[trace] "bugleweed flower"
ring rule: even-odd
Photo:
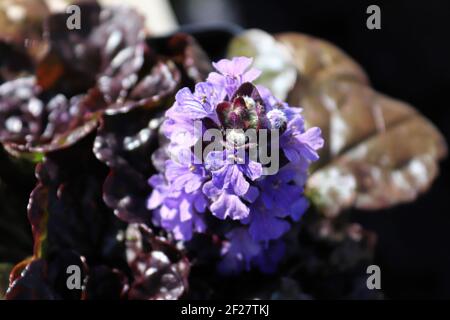
[[[303,194],[303,185],[309,164],[318,159],[317,150],[324,145],[319,127],[306,130],[300,108],[294,108],[274,98],[268,89],[251,83],[261,74],[258,70],[251,68],[252,59],[245,57],[237,57],[230,60],[225,59],[213,64],[218,72],[211,72],[206,81],[197,84],[193,93],[186,87],[177,92],[175,104],[167,111],[162,130],[170,143],[164,148],[168,158],[160,173],[151,177],[149,181],[154,190],[148,201],[148,208],[154,210],[153,222],[172,234],[176,240],[189,241],[195,233],[216,233],[222,241],[222,260],[219,265],[219,270],[225,273],[239,272],[257,266],[264,272],[273,272],[284,253],[284,245],[280,239],[290,228],[292,223],[298,221],[309,205]],[[279,165],[279,171],[269,173],[267,162],[263,161],[259,151],[264,148],[271,154],[279,154],[279,159],[270,159]],[[279,137],[278,143],[266,142],[260,134],[264,131],[267,137]],[[253,141],[246,133],[251,130],[256,133],[257,139]],[[222,224],[223,228],[214,228],[208,224],[215,219],[214,224]],[[220,133],[220,137],[206,138],[211,132]],[[282,152],[276,153],[270,148],[280,148]],[[214,149],[205,140],[214,141]]]

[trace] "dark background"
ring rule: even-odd
[[[362,65],[367,72],[374,88],[386,94],[410,103],[436,124],[449,142],[450,132],[450,1],[373,1],[335,0],[329,1],[309,0],[295,1],[273,0],[251,0],[241,1],[197,0],[187,1],[171,0],[180,24],[200,23],[209,25],[232,22],[245,28],[260,28],[269,32],[298,31],[328,40],[341,48]],[[380,264],[382,275],[382,288],[387,298],[450,298],[450,164],[448,159],[441,163],[441,173],[429,191],[413,203],[378,212],[352,212],[352,219],[362,224],[366,228],[374,231],[379,235],[375,263]],[[381,30],[370,30],[366,28],[367,8],[371,3],[381,7]]]

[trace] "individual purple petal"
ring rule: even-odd
[[[151,210],[156,208],[162,204],[165,198],[168,191],[168,187],[164,178],[162,174],[157,174],[159,175],[153,175],[149,180],[149,185],[153,187],[154,188],[150,196],[147,201],[147,208]]]
[[[181,113],[186,113],[187,116],[192,119],[200,119],[207,116],[209,112],[205,108],[201,101],[194,96],[188,88],[183,88],[176,94],[175,98],[177,103],[176,110]]]
[[[300,135],[298,139],[306,146],[305,149],[305,157],[311,160],[311,161],[315,161],[319,159],[319,157],[316,151],[321,148],[322,148],[324,144],[324,140],[321,135],[321,129],[317,127],[314,127],[309,129],[301,135]]]
[[[227,188],[220,193],[220,194],[216,200],[211,204],[210,209],[213,215],[220,219],[225,220],[228,216],[233,220],[240,220],[246,218],[249,214],[249,208],[244,204],[240,198],[231,192]]]
[[[241,85],[246,82],[251,82],[257,78],[261,73],[258,69],[251,69],[247,70],[250,66],[253,60],[252,58],[242,57],[236,57],[231,60],[224,59],[212,64],[220,74],[215,72],[210,73],[207,79],[207,81],[218,87],[224,87],[227,94],[230,99],[239,87]]]
[[[225,82],[224,76],[219,73],[215,72],[210,72],[212,73],[209,73],[207,80],[209,82],[216,85],[216,86],[220,87],[224,86]]]
[[[191,239],[194,232],[204,232],[206,227],[203,218],[200,214],[204,211],[205,206],[201,203],[205,201],[202,191],[188,194],[182,191],[178,192],[174,192],[166,196],[160,209],[155,211],[154,221],[162,227],[173,234],[175,239],[187,241]]]
[[[192,146],[197,142],[200,137],[201,132],[196,132],[193,120],[182,113],[177,112],[173,106],[166,113],[166,119],[162,126],[162,132],[172,143],[187,146],[187,147]]]
[[[258,188],[253,186],[250,186],[246,194],[242,196],[243,199],[251,203],[252,203],[256,200],[260,193],[259,192]]]
[[[298,221],[299,221],[308,208],[309,206],[309,202],[306,197],[303,196],[296,201],[294,203],[291,207],[291,213],[290,215],[293,220],[297,222]]]
[[[231,60],[225,59],[219,60],[219,61],[215,63],[213,61],[213,64],[214,68],[224,75],[237,76],[243,74],[246,70],[252,64],[253,60],[252,58],[244,57],[236,57]]]
[[[204,105],[206,111],[210,114],[214,114],[215,106],[223,100],[225,96],[225,92],[222,88],[218,87],[206,82],[201,82],[196,84],[194,94]]]
[[[285,217],[291,215],[291,207],[299,198],[303,196],[303,188],[298,186],[291,182],[295,173],[291,170],[287,170],[283,168],[275,175],[267,176],[259,182],[258,180],[258,185],[261,190],[261,200],[266,208],[275,211],[278,217]]]
[[[222,189],[230,187],[234,192],[237,195],[241,196],[247,193],[250,185],[246,180],[243,174],[239,165],[227,164],[220,169],[216,171],[212,172],[212,180],[214,184],[217,188]]]
[[[223,90],[220,89],[209,83],[202,82],[197,84],[193,93],[186,87],[179,90],[175,97],[176,101],[173,107],[174,111],[175,111],[183,116],[193,120],[200,119],[207,117],[211,118],[213,121],[217,122],[217,115],[215,111],[215,106],[223,100]]]
[[[217,197],[221,194],[221,190],[214,186],[215,185],[211,182],[213,181],[207,181],[203,186],[202,190],[203,192],[208,198],[213,199]]]
[[[261,164],[257,162],[250,160],[249,160],[247,164],[241,166],[242,168],[243,173],[253,181],[261,177],[263,172],[263,169]]]
[[[243,83],[247,82],[251,82],[258,78],[261,74],[261,71],[253,68],[248,71],[249,72],[244,73],[242,80]]]

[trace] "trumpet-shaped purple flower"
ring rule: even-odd
[[[309,164],[318,159],[317,150],[323,146],[320,129],[314,128],[306,130],[300,108],[294,108],[272,96],[269,89],[251,84],[261,72],[251,68],[252,58],[238,57],[231,60],[224,59],[213,64],[217,71],[210,73],[206,82],[197,84],[193,92],[186,87],[177,92],[175,104],[166,112],[166,119],[163,125],[163,132],[170,142],[159,154],[165,153],[170,159],[154,165],[163,173],[151,177],[149,183],[154,189],[148,201],[148,208],[153,211],[153,222],[173,234],[175,239],[187,241],[196,233],[215,233],[222,241],[222,259],[218,269],[224,273],[236,273],[256,266],[263,272],[273,272],[284,253],[283,236],[295,222],[299,220],[308,207],[308,202],[302,193]],[[277,173],[268,176],[264,175],[267,164],[250,152],[252,147],[273,147],[271,142],[263,141],[259,138],[252,140],[243,131],[252,130],[258,134],[261,130],[278,130],[282,158],[277,160],[283,165]],[[213,129],[220,134],[214,138],[215,147],[211,149],[200,139],[207,129]],[[197,154],[199,147],[203,154]]]
[[[211,169],[212,180],[213,184],[219,189],[228,189],[233,191],[238,196],[242,196],[246,194],[250,186],[250,184],[245,177],[246,177],[253,181],[262,176],[262,165],[259,163],[251,160],[239,159],[239,155],[233,151],[226,150],[224,151],[213,151],[208,154],[206,161],[206,167]]]
[[[304,122],[302,118],[297,115],[287,124],[287,128],[280,138],[280,143],[285,155],[289,161],[295,163],[303,161],[311,162],[319,160],[319,156],[317,150],[323,147],[324,141],[321,135],[321,130],[317,127],[304,130]]]
[[[223,100],[223,89],[218,89],[220,88],[209,83],[198,83],[193,94],[188,88],[183,88],[175,95],[176,103],[174,110],[192,120],[208,117],[213,120],[217,119],[215,108],[216,105]]]

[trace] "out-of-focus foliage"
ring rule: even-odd
[[[344,208],[351,206],[361,209],[379,209],[414,200],[418,194],[428,189],[438,172],[438,161],[447,154],[446,142],[440,132],[424,117],[408,104],[386,96],[373,90],[368,83],[360,67],[339,49],[328,43],[307,36],[295,34],[282,34],[277,36],[277,40],[286,45],[300,74],[296,87],[290,96],[291,103],[302,106],[309,125],[322,127],[327,144],[322,153],[321,164],[308,180],[308,189],[317,205],[330,215],[334,215]]]
[[[335,216],[345,208],[354,207],[361,209],[382,209],[399,203],[412,201],[421,193],[427,190],[438,173],[438,161],[447,155],[447,148],[445,140],[437,129],[411,106],[377,92],[371,88],[367,76],[359,65],[338,48],[325,41],[298,33],[288,33],[276,35],[274,39],[260,31],[250,30],[235,38],[230,49],[230,54],[236,52],[236,46],[248,48],[247,53],[255,57],[256,61],[265,59],[267,52],[273,52],[275,44],[287,51],[289,58],[281,60],[287,65],[295,65],[297,72],[295,83],[289,83],[290,77],[281,70],[274,77],[285,77],[286,87],[291,87],[288,97],[289,104],[301,107],[308,126],[321,128],[325,139],[325,147],[320,152],[320,162],[313,167],[313,172],[307,183],[307,191],[315,205],[329,216]],[[275,84],[265,83],[271,88]]]
[[[285,101],[289,92],[291,91],[297,78],[297,70],[291,58],[288,50],[274,39],[270,34],[258,29],[246,30],[243,34],[232,39],[229,45],[227,56],[231,57],[236,56],[248,56],[254,58],[254,67],[262,71],[261,75],[255,82],[269,88],[276,98]]]
[[[43,33],[44,21],[50,12],[46,4],[45,0],[2,0],[0,4],[0,38],[20,48],[24,48],[31,56],[36,57],[40,56],[46,48],[46,44],[42,41],[43,37]]]

